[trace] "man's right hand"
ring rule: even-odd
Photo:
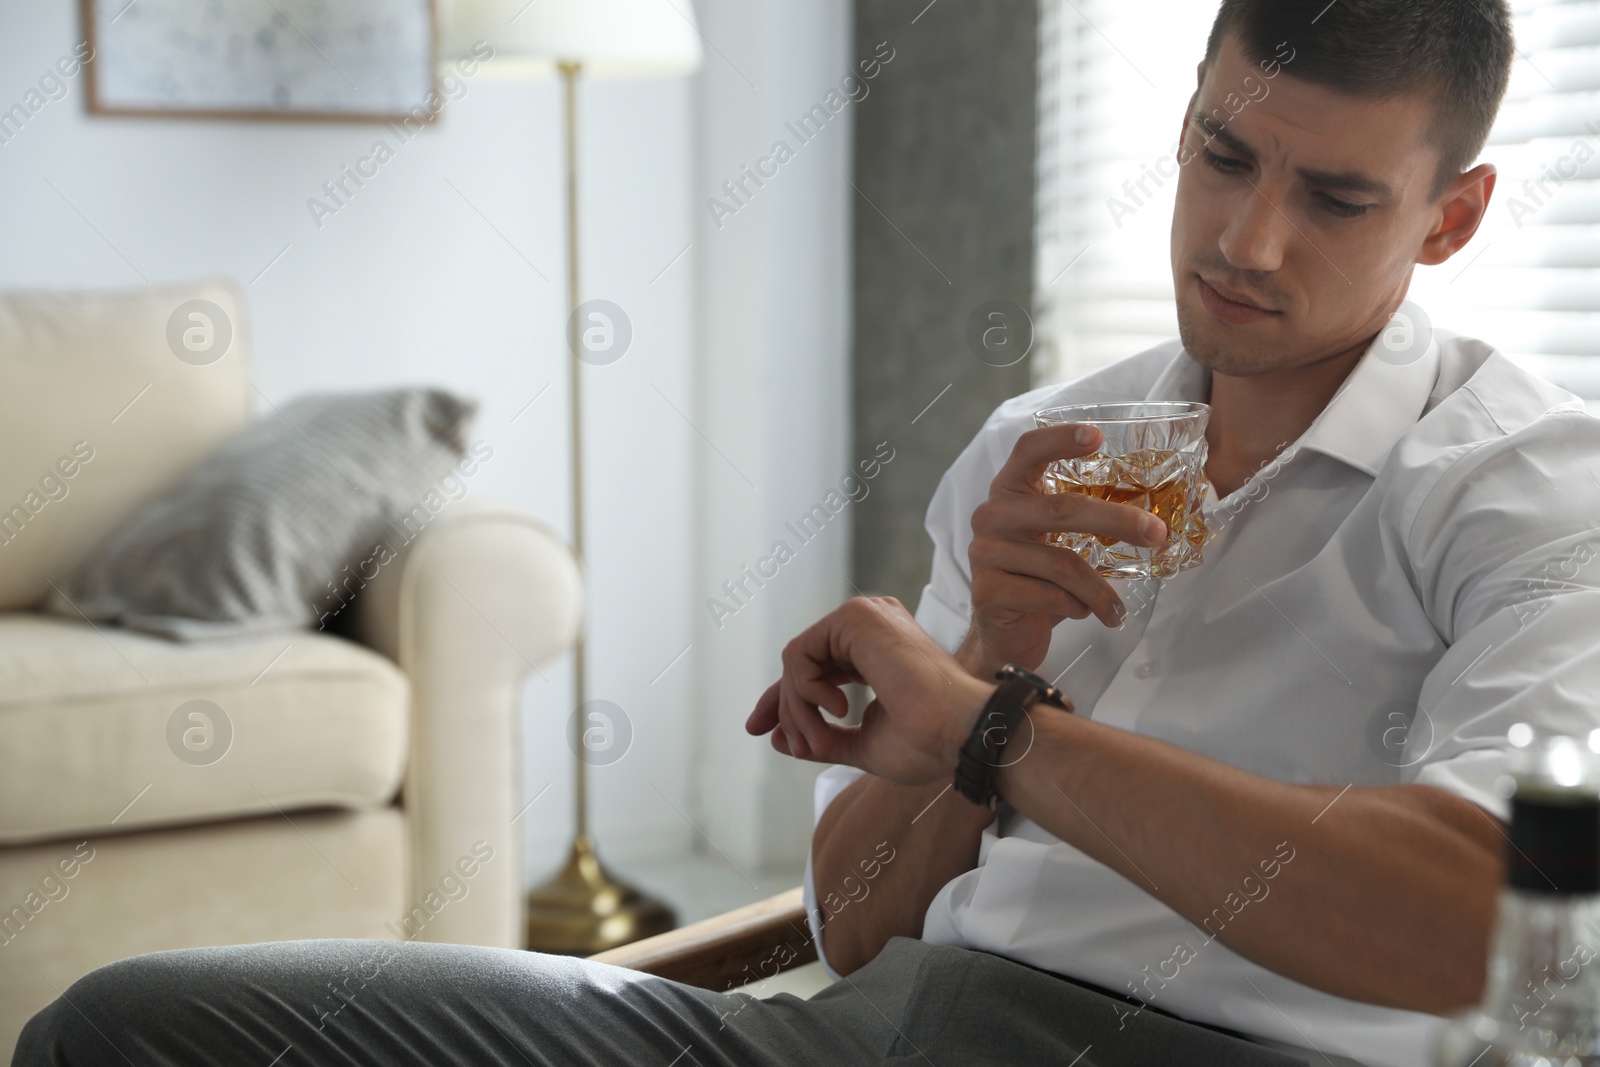
[[[1113,588],[1077,553],[1048,542],[1049,534],[1061,532],[1095,534],[1136,545],[1157,546],[1167,541],[1168,529],[1159,518],[1133,505],[1112,503],[1077,493],[1047,494],[1041,480],[1050,461],[1093,455],[1102,440],[1101,432],[1091,427],[1063,425],[1034,429],[1023,434],[992,483],[989,497],[972,514],[973,539],[969,548],[973,624],[956,657],[972,673],[985,678],[1007,662],[1026,669],[1036,669],[1047,653],[1053,628],[1066,618],[1084,619],[1092,613],[1108,627],[1119,626],[1127,610]]]

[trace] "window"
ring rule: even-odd
[[[1168,242],[1176,176],[1175,145],[1216,5],[1188,0],[1041,0],[1039,205],[1036,250],[1036,377],[1040,382],[1069,380],[1177,334]],[[1523,0],[1514,4],[1518,53],[1510,90],[1483,160],[1497,165],[1501,176],[1487,218],[1475,239],[1448,264],[1416,270],[1410,296],[1442,327],[1485,339],[1534,372],[1591,400],[1590,408],[1600,413],[1600,166],[1600,0]]]

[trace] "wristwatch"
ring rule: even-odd
[[[1060,690],[1032,672],[1007,664],[994,675],[999,684],[985,704],[959,755],[953,783],[955,790],[975,804],[994,810],[998,800],[996,789],[999,770],[1021,759],[1027,749],[1007,762],[1004,755],[1012,737],[1026,723],[1030,735],[1025,744],[1031,746],[1031,723],[1026,712],[1036,704],[1043,703],[1071,713],[1072,703]]]

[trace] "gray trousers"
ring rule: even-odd
[[[153,953],[106,966],[84,977],[29,1022],[21,1037],[12,1067],[79,1065],[294,1067],[298,1065],[435,1065],[725,1067],[752,1065],[982,1065],[1057,1064],[1063,1067],[1285,1067],[1306,1061],[1149,1009],[1134,1015],[1119,998],[992,955],[896,937],[872,963],[806,1001],[782,993],[766,999],[707,991],[579,959],[505,950],[411,942],[320,940]]]

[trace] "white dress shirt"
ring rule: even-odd
[[[1438,331],[1422,356],[1400,363],[1375,342],[1307,431],[1239,489],[1203,508],[1213,532],[1201,565],[1166,580],[1114,583],[1130,614],[1116,630],[1091,617],[1059,624],[1039,672],[1069,692],[1080,716],[1159,739],[1277,781],[1345,787],[1423,783],[1449,790],[1505,820],[1510,806],[1495,787],[1505,768],[1506,730],[1517,721],[1578,736],[1600,726],[1600,590],[1590,546],[1600,517],[1600,423],[1574,394],[1526,373],[1486,343]],[[1257,966],[1178,915],[1146,890],[1013,812],[983,832],[978,866],[943,886],[924,917],[928,941],[981,949],[1130,995],[1182,1017],[1243,1032],[1269,1044],[1316,1050],[1307,1059],[1412,1067],[1428,1064],[1439,1018],[1331,996]],[[943,477],[926,516],[936,555],[916,618],[942,645],[954,651],[970,626],[969,518],[1036,410],[1069,403],[1127,400],[1209,400],[1210,373],[1173,340],[1067,384],[1039,389],[1001,405]],[[1270,909],[1272,882],[1259,871],[1240,870],[1241,889],[1211,931],[1245,907]],[[860,772],[836,766],[817,780],[816,815]],[[816,930],[818,891],[807,863],[806,904]],[[1309,846],[1290,832],[1284,853]]]

